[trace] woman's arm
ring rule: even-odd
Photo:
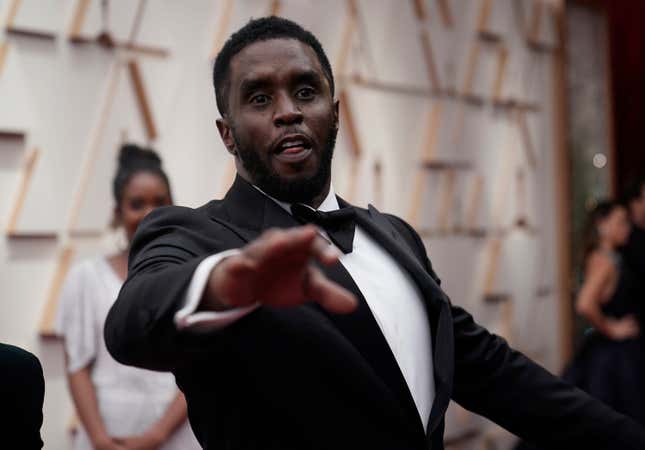
[[[126,449],[155,449],[168,440],[173,433],[187,420],[187,405],[183,394],[179,390],[177,394],[162,417],[147,431],[143,435],[117,439]]]
[[[616,269],[611,260],[603,255],[594,254],[590,258],[589,263],[586,271],[585,280],[579,293],[576,300],[576,311],[585,318],[600,332],[611,339],[617,340],[621,340],[638,335],[638,327],[634,318],[628,316],[618,320],[610,318],[604,315],[601,308],[603,301],[602,294],[608,283],[617,276]]]
[[[100,450],[125,450],[125,448],[119,444],[107,434],[104,424],[99,412],[98,403],[95,390],[90,375],[90,367],[88,366],[67,375],[70,390],[79,418],[88,434],[91,441],[95,449]]]

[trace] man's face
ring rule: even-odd
[[[338,125],[338,106],[331,97],[330,87],[314,50],[307,45],[295,39],[273,39],[250,44],[232,58],[229,73],[228,112],[225,118],[217,122],[226,147],[235,155],[239,174],[277,199],[289,202],[310,202],[316,197],[326,193],[329,186],[332,156]]]

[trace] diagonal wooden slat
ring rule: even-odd
[[[9,50],[9,46],[8,42],[4,41],[5,42],[0,42],[0,74],[1,76],[3,70],[6,58]]]
[[[122,62],[117,59],[113,64],[108,75],[107,85],[99,115],[99,118],[93,130],[90,139],[90,143],[81,167],[81,175],[74,196],[68,219],[67,231],[72,232],[77,229],[77,225],[78,219],[92,171],[98,154],[99,148],[116,95],[116,90],[118,86],[122,68]]]
[[[484,182],[483,176],[479,175],[475,175],[473,178],[473,186],[471,189],[468,203],[466,208],[465,227],[467,231],[474,231],[478,230],[478,226],[477,219],[481,204]]]
[[[527,161],[530,167],[534,169],[537,165],[536,154],[536,149],[535,149],[526,118],[525,112],[521,110],[516,110],[515,114],[517,125],[519,129],[522,145],[526,155]]]
[[[340,113],[342,118],[342,122],[348,134],[350,145],[350,149],[354,158],[359,158],[363,153],[359,137],[359,133],[354,118],[351,102],[346,90],[344,88],[339,94]]]
[[[41,337],[56,337],[55,322],[61,291],[67,274],[73,261],[75,253],[75,248],[71,245],[66,245],[62,251],[58,259],[57,265],[51,282],[49,288],[48,293],[40,321],[38,329]]]
[[[271,16],[279,16],[281,12],[281,6],[282,8],[281,1],[279,0],[270,0],[270,6],[268,15]]]
[[[9,7],[8,12],[6,17],[5,28],[14,28],[15,21],[17,14],[23,0],[12,0]]]
[[[6,230],[8,235],[18,235],[17,226],[20,214],[24,205],[29,187],[32,179],[36,164],[40,156],[40,150],[34,147],[26,156],[14,205],[9,215],[8,225]]]
[[[222,5],[222,12],[219,18],[218,24],[217,24],[209,57],[211,59],[215,59],[222,47],[226,38],[232,17],[234,4],[234,0],[224,0],[220,2]]]
[[[492,89],[491,98],[493,103],[500,104],[502,100],[503,87],[505,78],[508,59],[508,49],[504,46],[500,46],[498,50],[497,61],[496,73],[493,84]]]
[[[419,21],[426,21],[428,18],[428,13],[427,8],[425,2],[425,0],[412,0],[412,2],[415,14]]]
[[[426,65],[427,70],[431,88],[436,91],[439,91],[441,89],[440,82],[431,43],[430,36],[427,30],[423,28],[420,33],[420,38],[423,51],[424,60]]]
[[[456,175],[455,169],[449,169],[444,172],[443,188],[442,189],[439,213],[439,230],[445,233],[449,231],[451,227],[450,220],[452,216],[455,195]]]
[[[73,18],[70,24],[68,31],[68,38],[72,39],[81,35],[82,30],[83,26],[91,0],[78,0],[75,8]]]
[[[158,137],[158,134],[151,108],[145,88],[143,79],[140,68],[136,60],[130,60],[128,63],[128,70],[133,86],[138,105],[146,131],[148,140],[153,141]]]
[[[438,4],[439,12],[443,25],[448,28],[453,27],[454,22],[452,13],[450,5],[448,0],[436,0]]]

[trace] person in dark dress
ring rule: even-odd
[[[637,320],[637,292],[634,275],[618,250],[627,240],[630,234],[630,225],[626,208],[615,202],[605,202],[598,205],[591,215],[589,223],[585,261],[585,278],[576,300],[576,311],[593,326],[587,333],[579,351],[569,368],[565,371],[564,378],[615,409],[645,424],[645,406],[642,383],[640,326]]]
[[[629,239],[623,250],[626,265],[632,270],[637,278],[639,292],[638,293],[638,303],[641,327],[645,324],[645,177],[641,177],[633,182],[628,188],[625,194],[625,204],[628,210],[632,228]]]
[[[43,418],[42,412],[45,386],[42,368],[38,358],[23,349],[8,344],[0,344],[0,397],[5,411],[1,418],[1,426],[2,434],[1,447],[29,450],[42,449],[43,443],[40,434]]]

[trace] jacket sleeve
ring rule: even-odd
[[[452,398],[465,408],[488,418],[522,438],[550,449],[590,448],[597,449],[645,449],[645,430],[641,426],[555,376],[519,352],[512,349],[504,339],[489,332],[474,321],[471,315],[461,308],[453,305],[451,309],[453,323],[455,366]],[[416,232],[404,221],[397,219],[399,223],[397,227],[411,245],[431,276],[438,280],[425,251],[422,241]]]
[[[130,252],[128,277],[106,319],[104,331],[106,346],[113,357],[121,363],[153,370],[172,370],[206,351],[213,352],[214,346],[205,346],[205,341],[216,340],[212,333],[202,333],[178,332],[174,322],[174,315],[183,305],[187,290],[195,270],[201,261],[209,255],[228,249],[222,240],[223,233],[206,232],[216,225],[205,216],[188,208],[167,207],[155,210],[146,217],[135,234]]]

